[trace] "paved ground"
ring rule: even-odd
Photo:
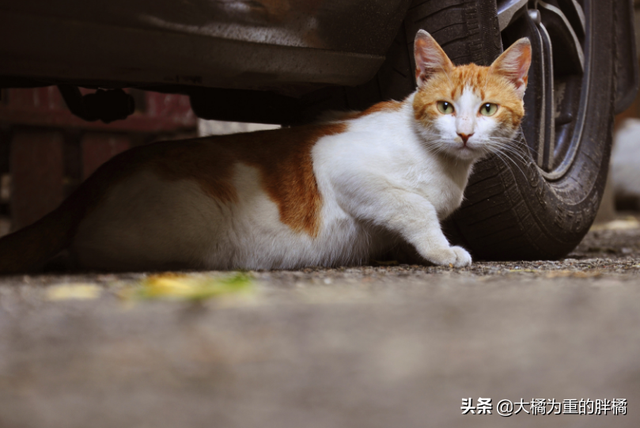
[[[149,278],[143,274],[30,276],[0,278],[0,427],[98,428],[103,427],[259,427],[263,428],[420,427],[637,427],[640,423],[640,232],[635,222],[620,223],[633,229],[593,231],[567,260],[518,263],[476,263],[468,270],[417,266],[379,266],[339,269],[308,269],[298,272],[248,272],[249,280],[220,286],[221,273],[194,274],[185,278],[168,276]],[[612,399],[627,398],[627,415],[529,415],[533,398],[564,400],[593,400],[593,411],[607,409]],[[479,397],[492,399],[492,415],[461,415],[462,399],[472,397],[474,407]],[[496,406],[503,399],[528,402],[520,413],[511,417],[498,416]]]

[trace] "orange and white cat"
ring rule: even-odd
[[[449,245],[439,223],[460,205],[473,163],[489,153],[501,151],[515,135],[524,113],[523,99],[531,57],[530,41],[519,39],[488,68],[475,65],[454,66],[435,40],[425,31],[419,31],[414,44],[418,89],[403,101],[382,102],[361,113],[348,113],[326,122],[285,129],[153,144],[132,149],[107,162],[56,210],[34,224],[0,240],[0,272],[7,273],[34,269],[62,250],[68,249],[80,268],[107,270],[150,270],[180,268],[207,269],[283,269],[315,265],[330,266],[364,263],[402,240],[410,244],[429,262],[459,267],[471,264],[471,257],[464,248]]]

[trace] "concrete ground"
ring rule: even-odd
[[[148,278],[147,274],[35,275],[0,278],[0,427],[14,428],[187,427],[333,428],[492,427],[640,427],[640,228],[633,218],[590,233],[566,260],[510,263],[479,262],[466,269],[407,265],[246,273],[250,280],[239,279],[241,285],[218,289],[217,279],[229,274],[214,272]],[[559,409],[547,404],[545,412],[570,411],[582,398],[587,412],[608,414],[532,414],[531,402],[541,398],[562,403]],[[522,411],[508,418],[497,414],[499,401],[524,402]],[[478,398],[492,398],[491,415],[478,414]],[[462,415],[462,399],[472,398],[476,413]],[[626,400],[626,416],[609,410],[615,398],[621,414]]]

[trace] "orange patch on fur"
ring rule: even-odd
[[[152,168],[157,174],[166,179],[173,180],[188,178],[195,180],[207,195],[224,203],[237,202],[238,198],[236,190],[231,181],[233,170],[233,165],[236,160],[234,154],[224,150],[217,150],[213,151],[203,142],[196,140],[188,140],[176,145],[161,156],[151,161]]]
[[[311,125],[294,128],[285,128],[280,130],[260,132],[260,138],[245,138],[252,134],[230,136],[245,140],[237,146],[237,155],[239,161],[258,168],[261,172],[264,187],[271,198],[278,205],[281,221],[297,232],[305,232],[314,237],[318,234],[320,226],[319,212],[322,202],[313,169],[311,151],[316,142],[323,137],[345,132],[347,128],[346,123],[334,123],[330,124]]]
[[[169,180],[184,179],[195,180],[207,195],[224,203],[237,202],[237,195],[232,183],[233,166],[239,162],[256,168],[260,171],[263,187],[268,195],[278,206],[281,221],[297,232],[304,232],[314,237],[318,235],[320,224],[319,212],[322,203],[314,174],[311,153],[311,149],[320,138],[344,132],[348,126],[344,123],[332,123],[288,128],[272,131],[264,131],[206,138],[172,143],[172,147],[150,161],[154,171],[164,178]]]

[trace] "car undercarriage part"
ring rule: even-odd
[[[211,119],[225,121],[232,121],[288,125],[298,123],[302,121],[301,113],[304,111],[301,107],[299,99],[271,92],[214,88],[191,88],[185,92],[190,93],[190,101],[192,109],[197,116],[204,119]]]
[[[135,111],[135,102],[132,96],[128,94],[121,89],[111,89],[107,90],[99,89],[94,93],[90,94],[82,95],[78,87],[70,85],[58,85],[59,90],[70,111],[75,115],[85,120],[90,121],[100,120],[105,123],[109,123],[117,120],[121,120],[125,119]]]
[[[385,54],[406,13],[410,0],[348,0],[226,1],[196,0],[184,1],[116,0],[88,2],[84,0],[60,0],[53,2],[38,0],[0,0],[0,87],[5,76],[20,76],[31,79],[34,84],[69,82],[89,87],[132,87],[168,85],[264,90],[291,95],[311,85],[317,88],[329,85],[356,85],[369,80],[385,59]]]

